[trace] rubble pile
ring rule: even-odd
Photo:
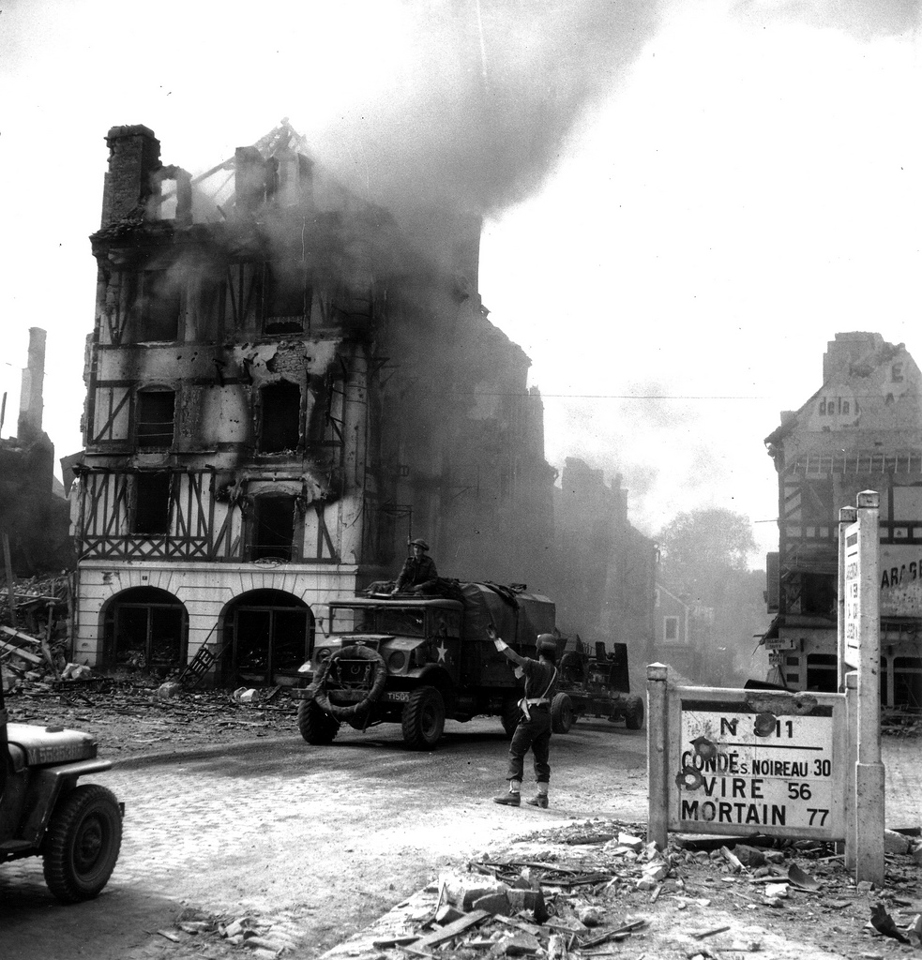
[[[71,644],[73,593],[71,575],[63,574],[56,577],[12,581],[12,587],[8,581],[0,588],[0,659],[2,663],[7,687],[24,686],[47,678],[60,679],[68,663]]]
[[[659,958],[740,957],[755,954],[778,957],[783,937],[793,930],[826,951],[848,942],[854,957],[881,956],[892,947],[922,952],[922,904],[918,882],[922,856],[922,831],[888,832],[887,887],[877,890],[869,884],[855,884],[830,846],[821,842],[676,836],[664,853],[645,841],[643,825],[607,821],[591,821],[531,835],[520,841],[536,852],[522,855],[510,850],[468,863],[466,871],[444,874],[423,893],[400,905],[378,923],[372,934],[352,939],[332,952],[331,956],[381,960],[386,957],[474,958],[531,957],[541,960],[576,960],[607,956]]]

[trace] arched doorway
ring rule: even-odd
[[[224,642],[229,645],[228,655],[222,658],[222,683],[240,682],[255,685],[292,685],[298,676],[298,668],[310,657],[313,645],[314,619],[309,606],[301,600],[283,591],[267,589],[248,592],[235,599],[226,609],[224,615]]]
[[[172,593],[153,587],[138,587],[123,591],[110,600],[103,612],[103,668],[110,671],[122,668],[164,675],[185,665],[187,653],[188,617],[184,605]]]

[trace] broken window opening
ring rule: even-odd
[[[136,426],[136,439],[138,448],[169,447],[173,443],[175,412],[175,393],[170,390],[144,390],[138,393],[138,408]]]
[[[294,547],[297,518],[296,499],[293,495],[267,495],[255,498],[252,516],[252,530],[249,554],[251,560],[270,559],[289,561],[296,559]]]
[[[156,535],[166,535],[169,531],[171,476],[170,472],[158,472],[154,473],[139,473],[135,478],[135,493],[132,523],[132,532],[137,534]]]
[[[296,597],[278,590],[255,590],[240,597],[228,613],[225,622],[224,640],[231,645],[234,654],[222,664],[221,681],[267,684],[291,683],[298,675],[298,668],[311,656],[314,622],[310,608]]]
[[[181,292],[179,285],[171,279],[167,270],[148,270],[141,274],[135,299],[135,342],[156,341],[174,341],[178,339]]]
[[[259,436],[259,451],[265,453],[277,453],[296,450],[300,436],[301,408],[301,391],[299,385],[284,381],[280,381],[261,388],[261,420]]]
[[[675,616],[666,616],[664,619],[664,638],[665,642],[676,642],[679,638],[679,618]]]
[[[151,587],[141,587],[127,590],[113,599],[106,610],[103,633],[106,669],[125,669],[148,672],[164,676],[183,665],[185,660],[188,620],[185,606],[167,591]]]
[[[298,265],[285,270],[267,265],[264,288],[264,333],[269,334],[301,332],[304,328],[304,320],[309,311],[312,298],[312,288],[307,284],[302,265]]]
[[[922,712],[922,658],[902,656],[893,658],[893,698],[892,705],[895,709],[913,712]]]
[[[160,202],[159,206],[158,219],[163,220],[174,220],[176,217],[178,204],[177,201],[177,183],[175,179],[167,178],[160,181]]]
[[[807,690],[817,692],[838,692],[838,659],[836,654],[809,654],[807,658],[806,682]]]

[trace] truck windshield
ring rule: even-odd
[[[403,636],[421,637],[425,635],[424,626],[424,610],[390,606],[384,607],[330,607],[330,632],[336,634],[361,632],[393,634]]]

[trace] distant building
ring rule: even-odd
[[[604,641],[609,648],[616,642],[627,643],[632,669],[648,662],[654,635],[653,613],[655,550],[653,541],[635,529],[628,520],[627,494],[618,475],[610,484],[605,482],[603,470],[590,468],[582,459],[566,458],[559,489],[555,490],[555,535],[557,564],[554,579],[554,597],[557,601],[557,619],[563,630],[580,633],[582,639],[593,642]]]
[[[54,472],[54,446],[42,427],[43,415],[43,393],[46,332],[33,326],[30,330],[27,366],[23,370],[16,438],[0,439],[0,533],[7,537],[14,576],[23,577],[58,573],[73,566],[74,559],[68,531],[68,509],[66,500],[57,493]],[[0,578],[6,580],[6,569],[0,552]],[[6,415],[6,399],[4,395],[3,411]]]
[[[824,355],[822,387],[795,412],[783,413],[781,425],[764,440],[779,472],[779,552],[768,557],[767,609],[777,616],[763,641],[770,650],[770,680],[796,690],[834,691],[837,686],[837,525],[839,508],[855,505],[859,490],[877,490],[881,497],[881,699],[884,709],[922,711],[922,606],[911,601],[909,585],[922,579],[922,375],[903,345],[887,344],[877,332],[837,333]]]
[[[350,193],[317,165],[299,135],[285,123],[195,180],[180,167],[161,164],[159,140],[144,126],[113,127],[106,138],[110,153],[101,229],[91,238],[98,269],[96,319],[87,354],[83,457],[73,465],[72,518],[79,557],[76,659],[109,670],[130,665],[166,672],[185,665],[205,643],[222,652],[213,680],[220,683],[290,684],[322,627],[326,604],[398,572],[410,537],[424,536],[443,577],[528,582],[531,589],[550,593],[548,549],[553,540],[553,469],[545,462],[542,397],[526,386],[529,358],[489,321],[478,292],[480,219],[446,207],[407,225]]]

